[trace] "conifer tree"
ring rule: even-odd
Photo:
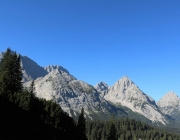
[[[22,84],[22,71],[21,64],[20,55],[18,55],[17,56],[16,51],[13,56],[14,59],[13,62],[14,60],[13,64],[14,64],[12,68],[13,68],[13,74],[12,72],[13,82],[14,82],[13,85],[14,89],[13,93],[16,92],[21,91],[23,87]]]
[[[32,96],[33,95],[35,94],[35,90],[34,79],[31,83],[29,90],[29,92]]]
[[[22,71],[20,61],[20,56],[17,55],[16,52],[14,53],[11,52],[10,48],[8,48],[4,55],[4,56],[0,63],[0,94],[5,93],[13,93],[18,92],[22,90]]]
[[[81,113],[78,118],[77,129],[78,127],[78,134],[79,140],[87,140],[86,133],[86,121],[84,115],[84,110],[82,107]]]
[[[106,137],[106,140],[117,140],[116,131],[116,129],[114,121],[114,116],[113,116],[110,121],[109,124]]]

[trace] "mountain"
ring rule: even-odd
[[[167,123],[166,118],[160,111],[158,108],[158,107],[153,99],[141,91],[132,81],[132,80],[125,76],[122,78],[114,84],[115,85],[111,87],[108,92],[104,97],[106,100],[111,102],[115,104],[119,104],[119,105],[128,107],[130,109],[134,112],[141,114],[150,120],[154,122],[160,122],[164,124],[166,124]]]
[[[35,62],[26,56],[21,56],[22,67],[23,73],[23,82],[25,82],[29,81],[33,79],[36,79],[40,77],[44,77],[47,73],[48,74],[47,70],[46,70],[42,67],[40,66]]]
[[[94,87],[90,85],[85,82],[78,80],[74,77],[70,75],[68,71],[64,69],[59,69],[59,67],[55,68],[55,66],[46,76],[35,79],[36,96],[40,98],[44,98],[47,100],[55,100],[61,107],[64,111],[68,112],[70,116],[72,116],[76,118],[77,116],[80,112],[82,107],[83,107],[87,118],[90,119],[98,118],[107,119],[113,114],[117,114],[118,109],[116,109],[103,98],[102,98],[98,92]],[[24,86],[29,87],[31,81],[24,83]],[[122,110],[121,114],[125,114]]]
[[[106,120],[110,118],[113,114],[118,117],[134,118],[139,120],[143,120],[147,122],[154,122],[158,123],[167,124],[168,120],[161,112],[156,104],[154,100],[144,93],[127,77],[122,78],[111,87],[108,86],[105,82],[101,82],[94,86],[94,87],[83,81],[77,79],[69,73],[69,71],[62,67],[57,65],[51,65],[44,67],[39,66],[36,62],[25,56],[21,56],[21,62],[23,73],[23,81],[24,87],[28,88],[33,80],[35,80],[36,96],[40,98],[44,98],[48,100],[53,100],[57,102],[61,107],[65,111],[72,117],[76,118],[80,112],[83,106],[85,113],[87,119],[97,119]],[[4,54],[5,53],[0,53],[0,61]]]
[[[169,92],[163,96],[157,103],[157,104],[161,111],[162,112],[167,115],[171,116],[172,118],[176,119],[176,121],[180,122],[180,98],[173,92]]]
[[[109,87],[106,83],[101,81],[102,82],[100,82],[93,87],[102,95],[100,96],[102,96],[106,95],[108,91]]]
[[[23,81],[24,87],[29,87],[33,79],[34,81],[35,79],[36,95],[37,97],[44,98],[48,100],[52,99],[56,101],[61,106],[64,111],[68,112],[70,116],[76,117],[80,112],[82,107],[83,107],[86,114],[89,119],[94,118],[100,118],[100,117],[108,119],[112,114],[117,114],[118,109],[116,109],[103,98],[102,98],[97,90],[92,86],[82,81],[78,80],[67,71],[69,70],[67,70],[62,67],[57,65],[55,66],[51,65],[44,67],[39,66],[38,64],[29,58],[21,55],[21,62],[23,74]],[[0,61],[3,57],[5,53],[0,53]],[[122,114],[124,113],[122,110]]]
[[[49,73],[54,70],[57,69],[63,72],[64,73],[65,73],[69,74],[68,70],[67,70],[64,68],[58,65],[53,66],[55,65],[50,65],[45,67],[44,66],[44,70],[45,70]]]

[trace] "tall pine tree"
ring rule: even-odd
[[[116,131],[115,123],[114,120],[114,116],[113,116],[110,121],[108,127],[106,138],[106,140],[117,140]]]
[[[0,94],[5,93],[12,93],[18,92],[22,90],[22,71],[20,61],[20,55],[17,55],[16,52],[14,53],[13,54],[9,47],[4,55],[4,56],[0,63]]]
[[[14,62],[12,63],[14,64],[12,68],[13,68],[13,74],[12,72],[13,81],[12,85],[14,89],[14,91],[12,91],[13,93],[16,92],[21,91],[23,87],[22,84],[22,69],[21,64],[20,55],[17,55],[16,52],[13,54],[14,61],[13,59]]]
[[[82,107],[81,113],[78,118],[77,129],[78,127],[78,134],[79,140],[87,140],[86,131],[86,121],[84,115],[84,110]]]

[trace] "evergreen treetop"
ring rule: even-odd
[[[21,91],[23,86],[22,85],[22,71],[21,66],[20,55],[17,55],[16,52],[14,53],[13,54],[9,47],[4,55],[3,59],[0,62],[0,93],[9,93],[13,94],[13,93]]]
[[[111,120],[110,120],[107,132],[106,140],[117,140],[116,130],[115,123],[114,116],[112,116]]]
[[[84,115],[84,110],[82,107],[81,112],[78,118],[77,129],[78,127],[78,135],[80,138],[80,140],[87,140],[86,131],[86,121]]]

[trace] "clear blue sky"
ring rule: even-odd
[[[168,91],[173,91],[180,96],[180,0],[0,0],[0,52],[5,51],[8,46],[13,50],[34,60],[41,66],[46,66],[50,64],[57,64],[62,66],[67,69],[70,73],[78,79],[85,81],[90,84],[94,85],[102,80],[111,86],[119,79],[125,75],[132,79],[139,87],[143,91],[152,97],[157,101]]]

